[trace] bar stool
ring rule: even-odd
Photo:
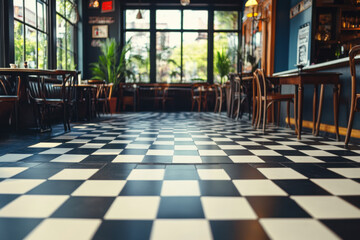
[[[351,86],[352,84],[351,93],[351,103],[349,119],[345,141],[345,147],[347,147],[351,136],[352,127],[354,118],[354,113],[360,111],[360,109],[357,103],[360,98],[360,93],[356,93],[356,72],[355,57],[360,55],[360,45],[357,45],[352,48],[349,53],[350,70],[351,74]]]

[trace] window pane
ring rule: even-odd
[[[25,3],[25,22],[35,27],[36,27],[36,0],[26,0]]]
[[[56,28],[57,34],[57,68],[60,69],[66,69],[66,48],[65,29],[65,20],[61,17],[58,14],[57,16],[57,30]]]
[[[207,29],[208,27],[208,11],[187,10],[184,10],[184,29]]]
[[[138,14],[139,10],[138,9],[136,10],[126,10],[126,28],[129,29],[149,29],[150,27],[150,11],[148,10],[140,9],[141,15],[142,15],[142,19],[138,19],[136,18]]]
[[[214,82],[221,82],[221,75],[220,77],[221,72],[227,73],[226,72],[228,71],[224,71],[227,69],[225,61],[220,61],[219,63],[218,57],[218,53],[226,55],[230,63],[230,66],[228,70],[230,72],[235,72],[237,68],[237,59],[238,41],[238,37],[237,33],[214,33]],[[224,83],[224,78],[223,81]]]
[[[181,27],[181,11],[177,10],[157,10],[156,13],[156,28],[159,29],[180,29]]]
[[[215,11],[214,14],[214,29],[217,30],[237,30],[238,28],[238,12],[236,11]]]
[[[57,12],[62,15],[65,16],[65,1],[63,0],[56,0],[56,12]]]
[[[157,82],[181,82],[181,33],[169,32],[157,32],[157,44],[156,48],[157,52]]]
[[[183,33],[183,68],[184,80],[185,82],[200,81],[207,81],[207,43],[208,45],[207,37],[207,33],[197,32],[199,33]]]
[[[37,53],[36,49],[37,37],[36,30],[33,28],[25,26],[25,36],[26,40],[25,49],[26,50],[25,61],[27,61],[29,69],[30,68],[37,68]]]
[[[66,69],[69,70],[74,70],[75,68],[75,57],[73,52],[69,52],[68,50],[67,55],[67,62]]]
[[[23,58],[24,50],[24,25],[19,22],[15,20],[14,23],[14,36],[15,54],[15,64],[16,64],[20,67],[24,66],[23,65],[23,61],[24,57]]]
[[[134,79],[127,79],[131,81],[144,82],[149,82],[150,62],[149,54],[150,54],[149,50],[150,42],[150,32],[126,32],[126,41],[131,40],[131,49],[130,53],[126,57],[129,62],[128,70],[132,71],[135,74]]]
[[[18,19],[22,21],[23,21],[23,0],[14,0],[14,18]]]
[[[38,32],[38,68],[41,69],[46,69],[48,68],[47,63],[47,58],[48,54],[47,49],[47,35],[40,32]]]
[[[74,38],[75,34],[73,25],[72,25],[68,23],[65,24],[67,25],[66,29],[67,35],[66,33],[67,41],[67,49],[73,52],[74,50],[74,44],[75,40]]]
[[[38,29],[43,30],[41,31],[46,31],[46,5],[42,3],[38,2],[37,5],[38,3],[38,11],[37,9],[38,13],[37,18]]]

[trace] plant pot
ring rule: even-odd
[[[110,112],[111,114],[116,113],[117,97],[112,97],[109,102],[110,110]]]

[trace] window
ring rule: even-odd
[[[218,63],[218,54],[225,56],[230,62],[230,72],[235,72],[237,68],[238,56],[238,44],[239,40],[238,35],[238,11],[215,11],[214,14],[214,68],[214,82],[221,82],[220,69],[223,64]]]
[[[125,40],[130,41],[132,48],[127,58],[130,62],[131,71],[134,73],[134,78],[127,81],[182,83],[186,83],[198,81],[215,81],[220,82],[220,78],[218,68],[216,67],[217,61],[216,57],[218,52],[223,52],[230,63],[230,71],[236,71],[238,63],[239,22],[239,11],[211,11],[200,8],[194,9],[181,9],[160,7],[156,9],[125,9]],[[150,79],[150,72],[155,75],[151,75],[154,79]],[[150,62],[156,62],[156,65],[151,65]],[[139,11],[143,17],[139,19]],[[155,66],[153,70],[150,66]],[[150,21],[151,18],[154,22]]]
[[[76,68],[76,38],[77,34],[76,23],[76,17],[77,19],[75,8],[76,10],[75,2],[68,0],[56,0],[56,30],[57,64],[57,68],[60,69],[72,70]]]
[[[14,37],[15,59],[15,63],[22,68],[25,60],[28,64],[28,68],[48,69],[48,37],[47,24],[48,0],[14,0]]]
[[[142,82],[150,82],[150,75],[149,77],[150,70],[150,11],[145,9],[135,10],[126,10],[126,40],[131,46],[130,50],[125,58],[128,60],[128,70],[132,71],[133,75],[131,81]],[[142,16],[141,20],[137,18],[139,11]]]

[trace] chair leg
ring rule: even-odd
[[[287,101],[287,125],[286,123],[287,127],[291,127],[290,122],[290,101]]]
[[[241,98],[239,98],[238,101],[237,109],[236,120],[238,120],[240,112]]]
[[[277,126],[279,126],[280,120],[280,111],[281,103],[282,102],[278,101],[278,104],[277,109],[278,107],[277,114]]]
[[[347,131],[345,139],[345,147],[347,147],[351,136],[352,127],[353,123],[355,110],[356,98],[352,98],[351,100],[351,104],[350,113],[348,124]]]
[[[319,103],[318,114],[317,118],[316,127],[315,136],[318,136],[320,128],[320,124],[321,120],[322,110],[324,95],[324,84],[321,84],[320,90]]]
[[[256,125],[255,129],[259,128],[260,126],[261,119],[262,113],[262,109],[263,111],[262,106],[263,102],[261,98],[259,98],[257,105],[257,111],[256,116],[255,127]]]
[[[218,101],[219,101],[217,98],[215,102],[214,113],[216,113],[218,106]]]
[[[219,114],[221,114],[222,107],[223,103],[223,101],[221,98],[219,101],[219,112],[218,110]]]
[[[267,115],[267,102],[268,101],[264,100],[263,116],[263,132],[265,132],[266,125]]]

